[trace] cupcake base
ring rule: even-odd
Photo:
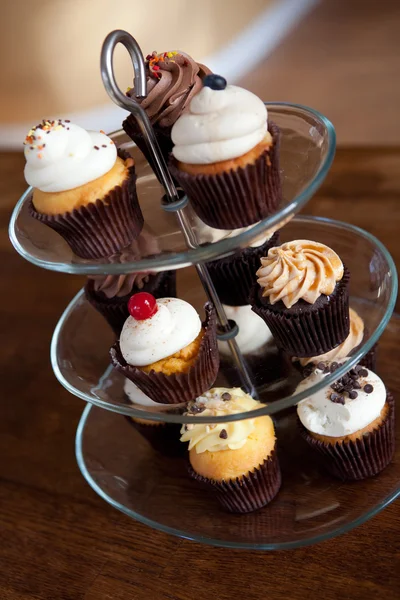
[[[350,328],[349,305],[349,294],[348,290],[350,277],[349,270],[344,265],[344,276],[337,284],[333,292],[330,296],[321,295],[313,305],[301,300],[289,309],[286,308],[282,301],[270,305],[268,298],[262,298],[262,290],[258,284],[253,285],[250,295],[250,301],[253,311],[265,320],[273,335],[277,346],[291,356],[302,357],[318,356],[331,350],[340,344],[347,338]]]
[[[223,304],[234,306],[243,306],[249,304],[249,297],[250,291],[257,281],[256,272],[260,266],[260,259],[267,255],[269,249],[275,246],[279,245],[279,231],[274,233],[272,237],[259,247],[248,247],[230,256],[207,263],[208,270],[215,287],[218,295]]]
[[[140,289],[134,286],[129,294],[119,297],[107,298],[104,293],[94,291],[94,281],[89,279],[85,285],[84,289],[86,298],[90,303],[106,320],[112,328],[118,338],[126,320],[129,316],[129,312],[127,306],[128,301],[132,294],[139,292],[147,292],[152,294],[155,298],[176,297],[176,271],[166,271],[155,274],[149,274],[149,281]]]
[[[273,140],[272,146],[258,157],[252,164],[222,173],[211,175],[200,174],[196,175],[187,173],[178,168],[176,160],[171,156],[169,163],[171,174],[181,186],[189,198],[194,210],[203,222],[212,227],[222,229],[233,229],[249,226],[273,214],[281,203],[282,195],[279,166],[280,131],[275,124],[270,122],[268,128]]]
[[[344,481],[349,480],[361,480],[375,475],[381,472],[392,460],[395,448],[395,404],[394,399],[390,392],[387,392],[387,401],[389,408],[388,414],[382,423],[373,431],[364,435],[355,441],[327,443],[315,438],[299,421],[301,434],[310,447],[317,451],[321,457],[325,468],[334,476]]]
[[[246,475],[234,480],[222,481],[211,480],[200,475],[189,465],[189,475],[204,487],[214,492],[218,501],[227,511],[235,513],[246,513],[254,511],[263,507],[269,503],[278,493],[281,483],[281,473],[276,451],[275,449],[265,462]]]
[[[32,217],[50,227],[62,236],[76,255],[82,258],[89,259],[103,258],[119,252],[140,235],[144,222],[136,191],[136,180],[135,165],[129,168],[128,178],[108,193],[104,198],[60,215],[48,215],[40,213],[36,210],[31,199],[29,210]],[[124,160],[130,157],[129,152],[118,150],[118,156]]]
[[[133,382],[148,396],[154,401],[163,404],[177,404],[191,401],[209,389],[213,384],[217,376],[219,367],[219,355],[217,346],[216,327],[216,317],[215,310],[211,303],[207,303],[205,307],[206,319],[203,325],[204,333],[197,358],[195,362],[187,373],[179,373],[167,375],[161,372],[154,372],[146,373],[136,367],[127,364],[121,353],[119,342],[114,343],[110,351],[111,361],[115,368]]]

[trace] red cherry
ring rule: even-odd
[[[145,320],[152,317],[156,313],[158,309],[156,300],[154,296],[149,293],[145,292],[140,292],[135,294],[129,299],[128,304],[128,310],[131,316],[137,320]]]

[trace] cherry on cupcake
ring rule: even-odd
[[[202,81],[204,87],[208,87],[214,90],[222,90],[226,89],[227,83],[226,79],[219,75],[215,74],[211,74],[204,77],[203,82]]]
[[[138,321],[145,320],[151,318],[158,310],[156,298],[152,294],[145,292],[140,292],[131,296],[128,302],[128,310],[131,316]]]

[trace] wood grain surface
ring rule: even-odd
[[[347,534],[315,546],[291,551],[253,552],[212,548],[154,531],[117,512],[96,496],[83,479],[75,462],[74,449],[75,432],[84,404],[61,388],[50,369],[49,346],[53,330],[63,309],[82,284],[82,278],[44,271],[32,266],[17,255],[8,241],[6,230],[11,211],[24,187],[22,154],[2,154],[0,158],[0,213],[2,232],[0,244],[2,276],[2,394],[0,424],[0,600],[230,600],[234,598],[281,600],[322,597],[326,600],[382,598],[393,600],[400,598],[400,502],[394,503],[372,520]],[[391,252],[396,262],[400,264],[400,149],[373,148],[339,150],[331,172],[322,188],[304,212],[350,221],[377,235]]]

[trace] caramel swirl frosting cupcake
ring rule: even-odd
[[[272,420],[269,415],[232,422],[209,425],[205,423],[183,425],[181,432],[181,442],[188,442],[190,469],[191,476],[214,492],[220,503],[228,510],[234,512],[249,512],[264,506],[274,498],[280,488],[281,476],[276,450],[276,439]],[[189,407],[187,414],[215,417],[241,413],[258,409],[262,405],[239,388],[214,388],[198,398]]]
[[[348,299],[349,272],[335,252],[324,244],[306,240],[295,240],[270,249],[266,257],[261,259],[261,268],[257,271],[258,283],[252,290],[251,299],[253,310],[263,318],[271,330],[278,346],[289,354],[296,357],[317,356],[331,350],[343,342],[349,334],[350,325]]]

